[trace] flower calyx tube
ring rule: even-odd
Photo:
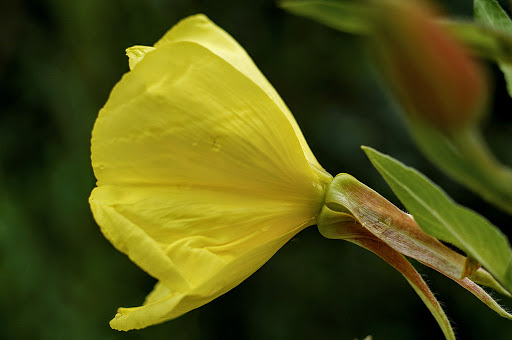
[[[407,280],[429,309],[439,324],[447,340],[455,338],[449,322],[440,305],[420,275],[405,257],[410,257],[425,265],[430,267],[450,278],[469,291],[501,316],[512,319],[512,315],[508,313],[491,298],[477,283],[488,286],[506,295],[510,296],[488,272],[470,258],[460,254],[423,232],[412,216],[402,211],[376,192],[348,174],[338,174],[328,186],[325,198],[325,204],[318,219],[318,229],[323,236],[330,239],[345,240],[358,245],[376,254],[400,272]]]

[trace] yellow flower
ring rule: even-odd
[[[295,120],[276,92],[237,42],[202,14],[183,19],[152,47],[135,46],[127,50],[131,69],[113,89],[107,102],[100,112],[92,133],[92,162],[98,185],[90,195],[90,203],[94,216],[102,231],[112,244],[159,282],[141,307],[121,308],[110,324],[117,330],[137,329],[175,318],[212,300],[236,286],[259,268],[286,242],[305,227],[315,224],[323,203],[325,188],[332,178],[318,163],[307,145]]]

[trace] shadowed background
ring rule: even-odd
[[[277,253],[264,267],[235,289],[205,306],[173,321],[143,330],[124,333],[111,330],[108,324],[118,307],[139,306],[155,281],[112,247],[102,235],[92,218],[87,201],[95,182],[89,159],[90,135],[97,112],[105,102],[112,87],[128,69],[124,48],[137,44],[151,45],[179,20],[188,15],[203,12],[236,38],[246,49],[289,106],[321,164],[332,174],[348,172],[395,203],[399,202],[359,148],[362,144],[372,146],[418,169],[444,188],[456,201],[483,214],[511,237],[510,217],[493,208],[439,172],[419,152],[410,138],[401,118],[385,95],[372,64],[372,53],[361,38],[337,32],[314,22],[287,14],[270,1],[244,1],[86,0],[49,0],[45,1],[4,1],[0,5],[0,264],[0,339],[353,339],[372,334],[375,339],[441,339],[442,334],[433,317],[400,274],[374,255],[346,242],[323,239],[314,226],[302,232]],[[501,318],[452,281],[422,266],[417,266],[444,305],[460,339],[507,339],[512,333],[512,322]],[[512,164],[512,131],[511,100],[506,93],[503,78],[494,65],[488,65],[496,87],[493,114],[485,123],[484,132],[497,156],[506,163]],[[472,1],[444,1],[447,12],[455,16],[471,18]],[[502,298],[502,303],[512,307],[512,299]]]

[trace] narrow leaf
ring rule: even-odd
[[[321,215],[322,220],[319,224],[319,229],[323,236],[332,239],[336,239],[345,240],[367,249],[380,257],[403,275],[431,312],[441,328],[446,338],[450,340],[455,340],[454,333],[449,321],[441,306],[421,276],[404,256],[368,231],[360,224],[347,214],[333,211],[324,206]]]
[[[367,2],[354,1],[350,2],[345,1],[311,0],[284,0],[279,3],[281,8],[293,14],[311,19],[332,28],[343,32],[363,35],[367,35],[373,33],[371,9]],[[438,22],[458,39],[471,48],[472,52],[483,57],[495,60],[512,60],[512,32],[508,32],[501,30],[496,30],[491,27],[466,20],[450,19],[443,18]]]
[[[449,20],[441,20],[440,23],[444,27],[459,40],[464,43],[470,48],[472,52],[479,56],[493,60],[508,59],[512,59],[512,35],[501,31],[497,31],[486,25],[464,20],[451,19]]]
[[[408,281],[429,308],[443,330],[443,331],[448,338],[452,333],[450,325],[439,304],[419,275],[411,264],[391,245],[380,239],[368,230],[351,215],[331,210],[325,205],[320,215],[318,223],[319,230],[324,237],[331,239],[337,239],[349,241],[375,253],[399,271]],[[474,295],[485,304],[501,316],[512,320],[512,316],[502,307],[487,293],[474,282],[479,282],[493,288],[498,291],[508,296],[510,296],[484,269],[480,268],[469,277],[465,277],[461,279],[451,278]]]
[[[507,291],[512,292],[512,251],[506,237],[486,219],[472,211],[457,204],[452,200],[436,185],[423,175],[415,170],[402,164],[398,161],[369,147],[362,147],[370,160],[417,222],[425,232],[441,240],[451,243],[479,262]]]
[[[506,32],[504,33],[512,34],[512,22],[505,11],[500,6],[496,0],[474,0],[474,14],[476,20],[485,24],[497,31]],[[498,61],[498,65],[504,74],[507,84],[507,88],[510,96],[512,96],[512,60],[500,58]]]
[[[505,11],[501,7],[496,0],[474,0],[474,10],[475,18],[496,30],[505,32],[512,33],[512,22]]]
[[[468,278],[466,278],[459,280],[455,280],[456,282],[474,295],[491,309],[495,312],[502,317],[512,320],[512,315],[508,312],[501,306],[483,289],[475,283]]]
[[[497,292],[508,297],[512,297],[512,295],[507,291],[483,268],[479,268],[479,269],[467,277],[472,281],[478,284],[491,288]]]
[[[447,340],[455,340],[455,335],[448,319],[441,306],[421,276],[409,262],[400,254],[382,242],[375,239],[363,238],[347,240],[362,247],[376,254],[402,274],[430,311],[440,326]]]
[[[454,179],[476,193],[489,202],[512,215],[512,171],[496,159],[488,148],[479,132],[473,129],[465,129],[456,134],[449,136],[434,128],[416,119],[409,119],[409,126],[417,144],[427,157],[442,170]]]
[[[370,17],[368,14],[368,7],[364,5],[341,2],[316,0],[308,1],[284,0],[279,3],[280,7],[294,14],[312,19],[332,28],[345,32],[359,34],[363,34],[368,33],[370,25]]]

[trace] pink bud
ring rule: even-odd
[[[427,122],[445,131],[453,130],[477,122],[486,102],[487,94],[487,87],[485,73],[479,64],[471,58],[465,48],[437,23],[438,15],[427,3],[411,0],[404,1],[396,0],[377,0],[373,2],[375,11],[375,39],[379,50],[384,72],[391,82],[393,90],[409,115]]]

